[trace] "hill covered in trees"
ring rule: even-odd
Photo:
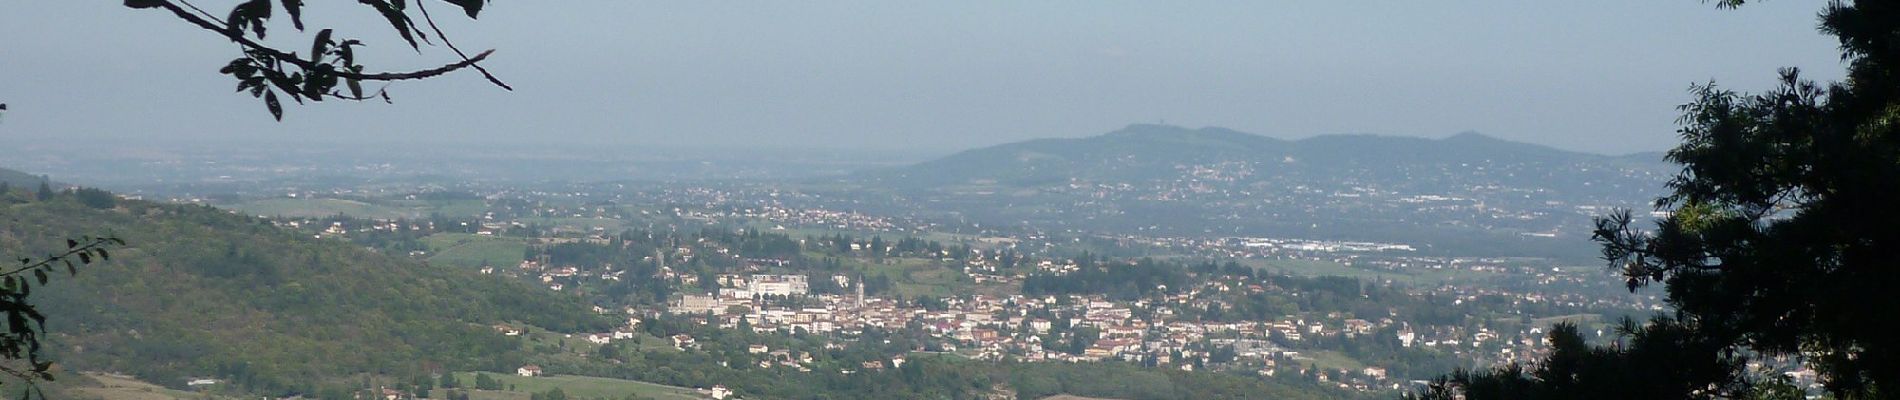
[[[1157,235],[1227,235],[1405,243],[1420,249],[1421,254],[1553,257],[1579,261],[1595,259],[1596,251],[1586,244],[1592,218],[1612,208],[1647,209],[1673,172],[1656,152],[1619,156],[1579,153],[1466,132],[1440,139],[1370,135],[1327,135],[1288,141],[1215,127],[1193,129],[1174,126],[1137,124],[1106,134],[1080,138],[1041,139],[976,149],[907,167],[862,173],[850,182],[895,193],[892,209],[919,215],[1000,225],[1032,225],[1107,232],[1141,232]]]
[[[30,189],[34,188],[43,181],[42,177],[15,170],[0,168],[0,185],[16,188],[23,188]]]
[[[1006,186],[1029,186],[1076,181],[1099,182],[1131,182],[1182,177],[1182,166],[1245,163],[1254,172],[1243,181],[1263,180],[1274,176],[1305,177],[1320,181],[1354,178],[1369,184],[1403,184],[1400,180],[1434,176],[1437,169],[1466,165],[1516,166],[1522,169],[1511,175],[1499,174],[1489,177],[1503,184],[1548,185],[1575,191],[1604,189],[1580,184],[1592,180],[1613,180],[1614,167],[1666,171],[1661,158],[1649,153],[1620,157],[1566,151],[1539,145],[1509,141],[1469,131],[1441,139],[1360,134],[1324,135],[1298,140],[1286,140],[1215,127],[1195,129],[1165,125],[1136,124],[1102,135],[1079,138],[1040,139],[975,149],[909,167],[872,173],[869,177],[901,186],[918,188],[990,182]],[[1578,164],[1602,165],[1598,171],[1567,169]]]
[[[33,292],[32,299],[48,317],[50,357],[69,369],[121,372],[166,385],[182,385],[187,377],[226,377],[232,384],[263,393],[315,395],[335,385],[355,384],[358,374],[405,376],[432,371],[512,369],[525,356],[518,341],[494,333],[493,323],[518,322],[563,331],[603,330],[613,322],[595,315],[577,299],[556,296],[518,282],[388,256],[341,242],[318,240],[252,218],[209,207],[120,200],[106,204],[84,202],[71,191],[40,202],[28,191],[17,187],[0,199],[0,253],[16,258],[45,255],[69,237],[114,235],[128,242],[126,247],[113,249],[112,261],[85,267],[72,277],[58,277]]]

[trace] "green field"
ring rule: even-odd
[[[96,373],[84,373],[85,377],[98,383],[98,386],[69,389],[80,396],[109,400],[159,400],[182,399],[217,399],[225,397],[201,393],[174,390],[130,377]]]
[[[436,213],[453,216],[474,216],[486,209],[481,200],[448,200],[434,201],[412,200],[368,200],[325,198],[270,198],[246,201],[226,206],[252,215],[296,217],[324,217],[342,214],[354,217],[387,219],[400,218],[425,218]]]
[[[523,350],[534,351],[536,346],[551,344],[564,344],[570,355],[582,356],[595,353],[601,346],[586,341],[582,335],[572,335],[548,331],[538,327],[522,325],[517,325],[525,330],[522,343]],[[682,351],[672,345],[669,339],[653,336],[642,332],[637,339],[622,339],[614,342],[626,351],[665,352],[677,352]]]
[[[514,390],[491,391],[471,390],[471,399],[486,399],[509,400],[528,399],[532,393],[543,392],[559,388],[570,398],[594,398],[621,399],[633,395],[664,400],[706,399],[693,389],[636,381],[606,378],[560,375],[554,376],[524,377],[509,373],[486,373],[505,387],[512,386]],[[472,385],[476,378],[474,372],[457,372],[456,380]]]
[[[1242,264],[1265,270],[1300,276],[1342,276],[1360,278],[1372,278],[1391,274],[1382,274],[1368,270],[1355,268],[1329,261],[1305,260],[1276,260],[1249,259],[1240,261]]]
[[[946,297],[978,291],[982,293],[995,294],[1005,292],[1014,293],[1013,289],[994,285],[979,286],[964,278],[961,271],[942,267],[937,260],[920,258],[889,258],[877,263],[865,258],[847,258],[840,260],[846,269],[870,276],[884,275],[890,278],[894,284],[897,294],[907,297],[927,296],[932,297]],[[823,254],[816,252],[807,252],[807,257],[822,258]]]
[[[1322,350],[1320,351],[1303,351],[1301,356],[1310,357],[1313,364],[1318,367],[1331,370],[1342,369],[1346,369],[1356,371],[1365,367],[1362,363],[1337,351]]]
[[[497,267],[512,267],[521,260],[528,246],[524,239],[511,237],[502,237],[455,233],[439,233],[421,239],[429,247],[428,261],[435,264],[474,267],[479,266],[484,262]]]
[[[1487,279],[1496,274],[1461,270],[1423,270],[1400,272],[1386,271],[1357,268],[1330,261],[1310,260],[1278,260],[1246,259],[1238,261],[1244,265],[1264,270],[1298,276],[1339,276],[1363,279],[1387,279],[1399,282],[1414,284]]]
[[[936,297],[944,297],[956,295],[960,287],[968,286],[957,281],[960,272],[939,268],[915,270],[910,274],[910,280],[896,282],[896,288],[900,295],[907,297],[927,296]]]
[[[978,237],[973,235],[931,231],[927,232],[879,232],[845,229],[800,227],[792,226],[785,229],[775,229],[781,224],[775,224],[768,221],[756,221],[741,224],[738,228],[757,230],[764,233],[774,233],[787,235],[795,239],[803,238],[808,236],[819,237],[842,234],[862,239],[868,239],[874,237],[881,237],[890,242],[909,237],[916,237],[920,239],[939,242],[947,246],[967,242],[975,242]]]
[[[392,218],[408,216],[402,208],[374,204],[356,200],[321,198],[272,198],[242,202],[228,207],[253,215],[295,217],[325,217],[339,214],[362,218]]]
[[[427,216],[432,213],[458,217],[479,216],[489,209],[483,200],[474,199],[466,200],[392,200],[388,202],[391,206],[421,212],[421,216]]]
[[[591,230],[595,228],[600,228],[612,233],[617,233],[626,227],[626,223],[620,220],[608,218],[564,217],[557,218],[523,218],[522,222],[546,225],[558,227],[567,227],[585,230]]]

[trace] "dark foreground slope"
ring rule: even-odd
[[[386,256],[336,241],[312,239],[259,220],[208,207],[121,200],[110,209],[89,207],[67,196],[43,202],[29,201],[18,187],[10,196],[0,196],[0,253],[17,259],[61,248],[65,237],[112,235],[129,242],[108,262],[81,269],[76,277],[58,277],[33,293],[33,299],[49,316],[52,356],[67,369],[121,372],[166,385],[181,385],[187,377],[219,377],[256,391],[282,394],[311,393],[334,384],[355,383],[359,376],[410,376],[421,371],[455,369],[511,370],[523,358],[518,341],[495,334],[490,325],[510,320],[564,331],[603,329],[609,323],[593,315],[578,301],[498,278]]]

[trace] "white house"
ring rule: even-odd
[[[529,377],[539,376],[542,375],[542,369],[537,365],[529,364],[518,368],[517,372],[518,376]]]

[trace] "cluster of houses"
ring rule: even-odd
[[[1169,321],[1166,314],[1136,309],[1157,307],[1153,302],[1116,303],[1099,296],[1031,297],[1018,295],[1003,297],[976,295],[961,299],[947,299],[948,309],[934,311],[901,305],[888,299],[830,295],[813,296],[824,306],[793,309],[764,306],[749,299],[707,295],[684,295],[668,310],[696,321],[729,329],[747,328],[762,333],[810,332],[852,337],[867,328],[897,329],[908,326],[919,327],[940,341],[923,350],[953,351],[980,359],[1012,359],[1031,362],[1079,362],[1121,360],[1190,369],[1209,364],[1210,349],[1230,345],[1241,359],[1250,360],[1268,376],[1284,361],[1302,361],[1300,354],[1267,339],[1277,336],[1296,341],[1311,335],[1365,335],[1393,322],[1389,319],[1372,321],[1350,318],[1314,319],[1297,318],[1266,323]],[[802,369],[810,359],[756,345],[747,350],[770,355],[760,367],[779,365]],[[1361,385],[1387,384],[1384,368],[1374,366],[1338,373],[1366,379]],[[1090,345],[1076,354],[1051,341],[1090,341]],[[691,348],[693,339],[681,335],[672,339],[677,347]],[[1076,332],[1094,332],[1094,338],[1075,338]],[[887,365],[881,362],[861,368],[880,369]],[[1305,362],[1285,365],[1303,371]],[[893,358],[888,365],[898,367],[903,361]]]
[[[847,295],[811,295],[789,287],[805,278],[797,275],[722,275],[719,294],[688,294],[677,297],[667,310],[701,323],[765,333],[805,332],[852,338],[867,328],[919,327],[939,341],[922,350],[955,352],[979,359],[1010,359],[1029,362],[1080,362],[1117,360],[1177,368],[1247,368],[1266,376],[1289,372],[1311,375],[1339,387],[1366,390],[1390,390],[1404,384],[1381,366],[1322,366],[1297,346],[1318,337],[1357,337],[1363,335],[1390,335],[1404,347],[1430,348],[1499,362],[1536,360],[1549,353],[1549,344],[1541,328],[1509,332],[1482,327],[1415,326],[1387,315],[1356,317],[1339,313],[1296,315],[1273,321],[1210,322],[1175,318],[1172,305],[1208,306],[1204,292],[1265,289],[1214,280],[1173,295],[1127,302],[1110,301],[1103,296],[968,296],[944,299],[948,309],[931,310],[886,299]],[[785,366],[803,370],[809,359],[759,346],[749,350],[773,356],[761,362],[761,367]],[[802,295],[817,300],[796,308],[775,306],[758,294]],[[675,347],[693,348],[692,337],[673,337]],[[1216,360],[1213,349],[1232,349],[1233,358]],[[1044,262],[1038,268],[1057,270],[1073,266]],[[1078,351],[1072,344],[1078,341],[1088,343]],[[1094,337],[1074,337],[1084,331]]]

